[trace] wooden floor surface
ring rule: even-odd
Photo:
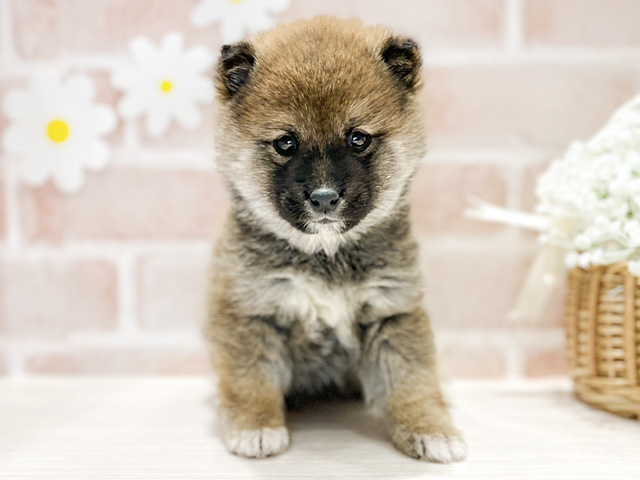
[[[359,479],[503,479],[640,480],[640,422],[623,419],[585,407],[571,396],[568,382],[509,384],[490,382],[456,382],[446,387],[457,423],[464,432],[470,449],[467,461],[453,465],[435,465],[406,458],[391,447],[378,420],[357,403],[316,405],[289,416],[292,444],[287,454],[264,460],[248,460],[229,455],[221,443],[213,404],[215,396],[209,379],[197,377],[161,378],[45,378],[0,379],[0,480],[45,479],[153,479]]]

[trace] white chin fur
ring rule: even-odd
[[[423,460],[440,463],[450,463],[460,461],[466,457],[467,449],[465,442],[460,437],[446,437],[442,435],[414,435],[413,439],[415,443],[414,447],[417,454],[418,458]]]
[[[225,442],[230,452],[241,456],[251,458],[262,458],[278,454],[283,452],[289,447],[289,435],[286,427],[281,427],[277,428],[266,428],[251,430],[242,430],[230,429],[225,432]]]

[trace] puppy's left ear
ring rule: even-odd
[[[390,37],[382,47],[381,54],[383,60],[392,74],[401,85],[410,90],[416,89],[419,85],[420,81],[420,74],[422,63],[420,51],[417,42],[411,38],[401,37]]]
[[[232,45],[224,45],[221,50],[217,66],[216,85],[220,94],[225,98],[230,98],[238,93],[249,83],[251,75],[255,62],[255,54],[252,46],[246,42],[240,42]]]

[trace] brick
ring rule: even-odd
[[[477,165],[440,162],[436,163],[426,162],[421,165],[416,174],[411,188],[412,222],[417,234],[432,234],[452,233],[469,235],[474,234],[490,234],[503,231],[504,227],[494,223],[482,222],[464,217],[464,210],[470,207],[469,198],[473,196],[498,205],[505,205],[505,179],[499,167],[490,165],[475,164]]]
[[[511,244],[503,241],[492,244],[483,243],[456,245],[432,245],[428,243],[422,245],[422,257],[426,280],[426,305],[434,326],[438,328],[497,327],[509,325],[508,315],[515,305],[516,299],[532,261],[534,248],[522,246],[515,242]]]
[[[6,260],[2,267],[3,299],[1,320],[4,334],[15,337],[28,338],[59,338],[72,333],[81,332],[102,332],[112,330],[116,324],[117,301],[116,296],[117,282],[115,265],[107,262],[96,260]]]
[[[320,15],[330,15],[345,18],[356,17],[368,24],[377,24],[386,26],[392,29],[398,34],[411,36],[420,42],[425,50],[442,47],[477,47],[496,46],[501,42],[504,17],[504,0],[406,0],[392,9],[385,1],[355,0],[347,2],[340,0],[325,0],[321,2],[311,1],[292,1],[289,9],[281,15],[280,21],[288,21]]]
[[[553,292],[543,313],[544,318],[541,323],[544,325],[552,327],[560,327],[564,326],[565,316],[567,284],[561,285]]]
[[[6,208],[5,189],[3,173],[5,166],[6,159],[3,156],[2,150],[0,148],[0,244],[3,242],[6,234]],[[20,83],[13,81],[8,81],[5,79],[0,79],[0,105],[6,93],[12,88],[23,85]],[[8,119],[4,116],[1,107],[0,110],[0,143],[3,134],[8,125]]]
[[[125,49],[131,37],[143,33],[157,42],[167,30],[177,30],[184,33],[190,43],[203,43],[215,49],[220,47],[219,27],[197,29],[190,26],[188,16],[198,0],[175,1],[155,0],[146,2],[121,0],[22,0],[14,3],[15,42],[20,53],[29,58],[44,58],[62,54],[81,54],[119,52]],[[403,3],[403,8],[389,9],[385,2],[328,0],[323,2],[292,2],[290,8],[274,20],[285,21],[318,15],[331,15],[343,17],[357,17],[370,24],[384,24],[402,34],[414,36],[426,47],[476,47],[497,46],[501,42],[504,19],[504,0],[411,0]]]
[[[561,151],[574,139],[588,138],[600,128],[615,109],[634,95],[640,88],[640,66],[613,64],[605,65],[561,64],[434,67],[427,69],[424,89],[421,95],[426,106],[428,142],[431,149],[530,149]]]
[[[21,187],[19,196],[24,235],[30,242],[54,243],[66,240],[129,240],[210,239],[222,223],[227,205],[227,199],[219,173],[215,171],[168,171],[148,169],[111,169],[101,173],[89,173],[85,187],[77,194],[69,196],[59,192],[50,183],[40,188]]]
[[[3,375],[8,373],[9,369],[7,364],[8,364],[5,351],[4,350],[1,344],[0,345],[0,375]],[[0,334],[2,331],[2,326],[0,321]],[[0,298],[0,302],[1,304],[1,300]]]
[[[555,349],[546,349],[543,347],[538,350],[529,352],[526,359],[526,364],[525,368],[527,377],[537,377],[560,376],[564,376],[568,374],[568,366],[566,360],[566,352],[564,347],[560,347]]]
[[[467,339],[461,341],[455,339],[455,336],[447,341],[440,340],[436,332],[438,367],[440,375],[445,378],[497,378],[504,377],[506,373],[506,356],[502,350],[483,341],[471,342]]]
[[[523,170],[524,182],[524,187],[521,193],[521,199],[523,210],[527,211],[534,212],[538,203],[538,199],[535,193],[540,176],[547,170],[552,160],[549,158],[547,161],[539,162],[529,165]]]
[[[0,173],[0,245],[4,241],[6,234],[6,214],[5,197],[5,193],[2,176]],[[2,161],[0,158],[0,167],[2,167]]]
[[[640,2],[633,0],[526,0],[524,6],[524,35],[526,43],[537,46],[552,46],[556,45],[569,46],[640,46],[640,40]]]
[[[184,32],[188,37],[189,43],[195,42],[209,44],[216,38],[210,31],[191,28],[188,19],[190,10],[196,5],[198,0],[186,0],[178,2],[167,0],[139,1],[117,0],[93,0],[89,2],[82,0],[21,0],[13,3],[14,17],[15,43],[21,55],[30,58],[45,58],[62,54],[123,53],[132,37],[141,34],[149,36],[154,42],[158,42],[167,31],[174,30]]]
[[[138,314],[141,324],[145,329],[154,330],[189,330],[200,331],[206,315],[207,274],[209,262],[209,251],[205,253],[197,253],[185,252],[181,254],[165,254],[149,255],[140,260],[137,273],[138,303]]]
[[[4,78],[0,75],[0,139],[4,134],[5,130],[9,124],[9,119],[4,115],[4,111],[1,106],[4,101],[4,99],[8,92],[16,88],[25,89],[27,82],[24,78]],[[3,149],[0,149],[0,166],[3,161],[7,161],[3,157]],[[5,73],[3,70],[0,73]]]
[[[34,353],[25,360],[25,370],[30,373],[39,374],[147,374],[153,375],[160,374],[172,375],[181,374],[206,374],[211,372],[208,357],[204,349],[196,348],[135,346],[131,347],[116,346],[111,348],[97,347],[88,347],[69,349],[62,351]]]

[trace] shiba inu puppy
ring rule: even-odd
[[[408,191],[411,178],[426,150],[422,114],[416,95],[420,85],[421,55],[415,42],[379,27],[368,27],[355,20],[318,18],[276,27],[246,42],[223,46],[217,68],[217,161],[233,201],[225,228],[217,242],[212,267],[207,335],[219,381],[220,407],[226,445],[234,453],[249,457],[265,457],[283,452],[290,443],[285,421],[286,401],[300,401],[332,391],[348,393],[360,391],[367,402],[383,411],[394,446],[409,456],[441,463],[464,459],[467,446],[453,425],[441,393],[435,367],[434,345],[428,318],[422,308],[422,285],[417,246],[410,229]]]

